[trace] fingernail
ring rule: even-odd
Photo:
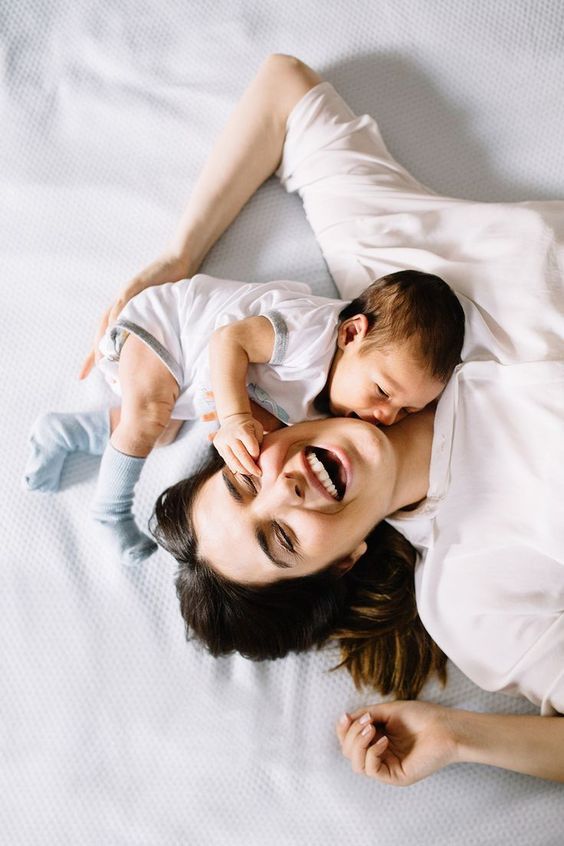
[[[339,721],[341,725],[347,725],[349,721],[349,716],[347,713],[343,713],[340,718]]]
[[[382,736],[374,745],[374,747],[382,747],[384,744],[386,740],[386,736]]]
[[[370,722],[370,714],[366,713],[359,719],[359,723],[362,725],[366,724],[366,723]]]
[[[368,725],[362,730],[361,734],[362,736],[366,736],[367,735],[372,731],[373,727],[372,725]]]

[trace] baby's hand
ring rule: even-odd
[[[242,413],[227,417],[213,439],[213,444],[232,472],[260,476],[262,472],[255,461],[260,453],[260,445],[263,439],[263,426],[249,413]]]

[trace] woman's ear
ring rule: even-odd
[[[363,340],[368,331],[368,320],[365,314],[358,314],[343,321],[340,325],[338,331],[337,345],[341,350],[350,343],[356,340],[357,343]]]
[[[341,576],[348,572],[365,553],[367,550],[367,544],[363,541],[358,546],[350,555],[333,565],[333,571],[337,574]]]

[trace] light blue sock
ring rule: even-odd
[[[91,510],[95,520],[110,528],[112,537],[125,564],[136,564],[148,557],[157,547],[155,542],[139,530],[135,522],[132,511],[134,495],[134,488],[139,478],[146,459],[123,454],[108,443],[102,458],[95,497]]]
[[[46,492],[58,491],[64,462],[69,453],[79,451],[101,456],[108,443],[110,434],[109,411],[105,409],[97,412],[70,414],[66,413],[49,413],[41,416],[34,423],[30,438],[31,450],[24,472],[24,484],[28,489]]]

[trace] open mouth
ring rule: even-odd
[[[346,471],[339,457],[332,451],[316,446],[316,447],[305,447],[305,457],[313,473],[317,479],[329,494],[337,501],[341,501],[346,491],[347,482]]]

